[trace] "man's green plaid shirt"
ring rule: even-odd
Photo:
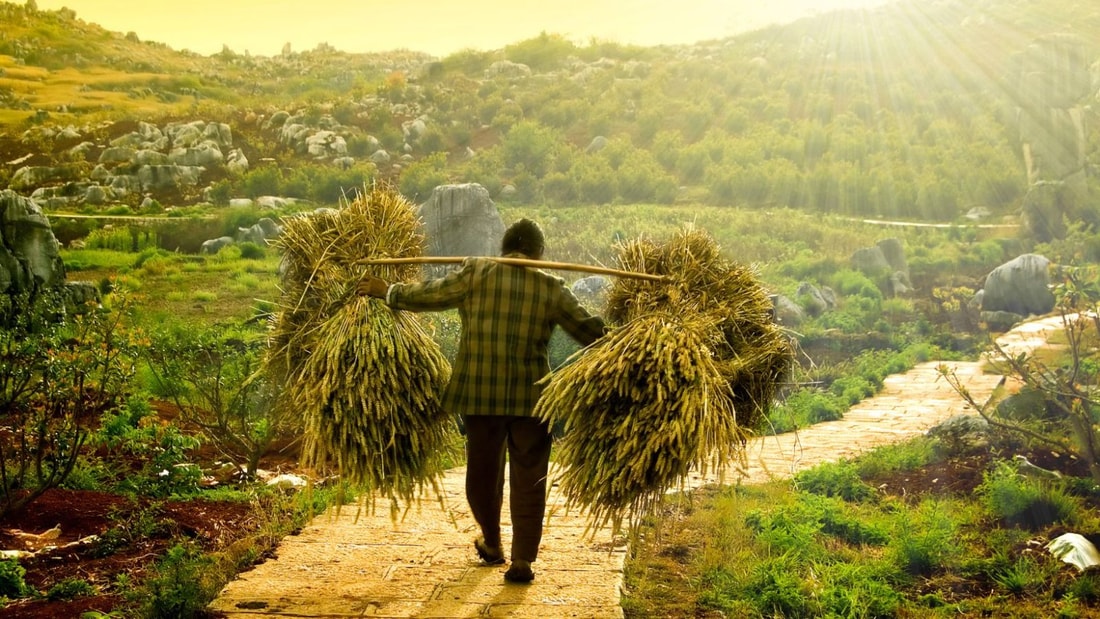
[[[461,317],[462,331],[451,379],[442,398],[443,410],[463,415],[505,415],[530,416],[541,392],[538,381],[549,372],[547,346],[554,327],[558,325],[582,345],[588,345],[604,333],[604,321],[584,309],[562,280],[536,269],[502,264],[486,258],[467,258],[459,269],[442,278],[414,284],[393,284],[386,299],[392,308],[414,311],[434,311],[458,308]]]

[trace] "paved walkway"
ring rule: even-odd
[[[285,538],[277,549],[277,558],[261,564],[227,585],[209,608],[236,619],[267,617],[508,618],[555,619],[562,618],[621,619],[620,599],[626,544],[603,530],[586,537],[584,515],[564,512],[562,495],[552,489],[547,525],[534,583],[526,585],[505,584],[502,567],[480,567],[470,543],[477,530],[463,495],[463,468],[447,472],[440,496],[426,500],[395,525],[390,519],[387,501],[378,501],[378,514],[360,514],[354,505],[320,515],[298,535]],[[930,362],[886,379],[883,391],[851,409],[842,420],[818,424],[795,433],[757,439],[749,444],[747,469],[726,476],[725,483],[755,483],[787,476],[821,462],[848,458],[878,446],[918,435],[953,415],[971,411],[938,373],[939,362]],[[1023,325],[998,340],[1012,355],[1041,345],[1050,331],[1060,328],[1060,320],[1048,319]],[[980,363],[949,363],[977,401],[986,400],[1002,377],[983,373]],[[694,477],[689,483],[693,487],[718,481]],[[504,538],[507,545],[511,528],[505,507]]]

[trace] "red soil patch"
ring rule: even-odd
[[[259,525],[255,506],[246,503],[210,501],[200,499],[185,501],[133,501],[123,497],[101,492],[60,490],[55,489],[47,492],[21,512],[0,520],[0,548],[35,552],[34,556],[19,561],[26,570],[25,582],[43,595],[53,586],[67,579],[82,579],[95,587],[101,594],[67,601],[38,599],[16,600],[3,607],[1,615],[10,619],[38,619],[79,616],[84,612],[94,610],[106,613],[125,604],[117,590],[118,576],[125,575],[134,584],[148,576],[155,562],[168,548],[182,540],[190,540],[206,551],[217,551],[254,533]],[[61,528],[58,538],[38,541],[21,536],[17,532],[40,534],[54,527]]]

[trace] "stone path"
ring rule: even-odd
[[[564,512],[562,495],[551,490],[547,525],[533,584],[509,585],[502,579],[504,567],[480,567],[470,543],[477,530],[463,497],[464,468],[447,471],[439,496],[425,501],[396,523],[391,520],[387,501],[380,500],[376,514],[360,513],[354,504],[320,515],[298,535],[283,539],[276,556],[229,583],[209,608],[235,619],[270,617],[498,618],[537,619],[580,618],[588,619],[621,618],[620,595],[627,547],[605,530],[586,536],[584,515]],[[971,411],[938,373],[939,362],[930,362],[886,379],[883,391],[851,409],[842,420],[818,424],[795,433],[759,438],[749,444],[747,469],[726,476],[725,483],[755,483],[788,476],[819,463],[852,457],[875,447],[917,435],[955,414]],[[997,340],[1012,355],[1045,343],[1047,334],[1061,327],[1060,319],[1050,318],[1023,325]],[[980,363],[949,362],[977,402],[986,400],[1002,377],[983,373]],[[688,481],[692,488],[719,480],[695,477]],[[505,507],[503,536],[507,545],[511,529]]]

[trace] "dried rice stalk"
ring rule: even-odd
[[[568,506],[588,509],[591,526],[633,524],[652,511],[669,489],[682,485],[691,469],[721,473],[742,460],[746,438],[763,424],[778,385],[789,369],[793,354],[791,343],[771,318],[771,301],[751,270],[723,259],[714,240],[704,233],[687,228],[662,245],[646,240],[629,241],[618,248],[622,269],[669,276],[669,282],[656,283],[617,279],[609,292],[607,318],[620,326],[549,377],[535,414],[566,430],[558,448],[563,467],[559,481]]]
[[[319,211],[289,219],[277,243],[284,253],[283,295],[275,320],[267,367],[286,384],[282,405],[293,407],[304,419],[302,462],[318,469],[333,467],[345,482],[388,495],[396,511],[398,499],[411,502],[427,483],[435,486],[457,436],[456,423],[439,407],[438,396],[450,374],[450,367],[435,341],[426,333],[416,315],[392,312],[381,300],[356,296],[355,287],[364,270],[356,262],[364,258],[419,256],[423,243],[419,222],[410,204],[388,186],[375,184],[338,209]],[[416,267],[376,267],[375,274],[394,282],[418,278]]]

